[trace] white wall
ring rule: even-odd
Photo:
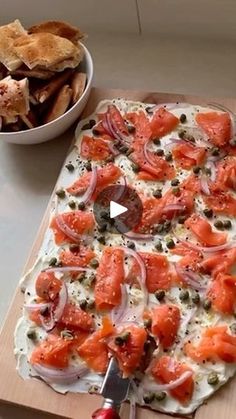
[[[208,38],[218,40],[236,40],[236,0],[0,0],[0,23],[6,23],[13,18],[19,17],[27,26],[37,21],[49,19],[63,19],[79,25],[87,32],[125,32],[134,34],[138,34],[140,29],[143,34],[150,34],[174,36],[202,38]]]

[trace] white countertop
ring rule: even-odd
[[[225,96],[236,97],[235,70],[236,66],[235,45],[230,43],[226,43],[184,40],[140,37],[136,35],[119,36],[115,35],[99,35],[95,34],[88,39],[87,44],[91,51],[95,64],[95,77],[94,84],[101,87],[125,88],[167,92],[190,93],[211,96]],[[1,143],[0,148],[0,300],[0,319],[4,318],[37,231],[73,135],[71,131],[60,138],[44,144],[32,146],[19,146]],[[23,419],[42,418],[42,415],[32,414],[21,409],[4,406],[0,406],[0,419]]]

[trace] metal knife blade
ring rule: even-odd
[[[117,409],[119,408],[121,403],[126,399],[129,390],[130,382],[130,378],[122,378],[122,374],[117,363],[116,358],[112,357],[109,364],[103,383],[101,389],[100,394],[102,394],[105,400],[104,407],[109,405],[114,407]]]

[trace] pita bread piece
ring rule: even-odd
[[[28,81],[26,78],[19,81],[12,79],[10,75],[8,77],[0,81],[0,116],[8,118],[13,118],[14,116],[28,114],[29,110],[29,90]]]
[[[21,24],[19,20],[15,20],[15,21],[9,24],[0,27],[0,61],[9,71],[13,71],[20,67],[22,63],[21,59],[17,55],[13,48],[14,41],[21,36],[27,33]]]
[[[62,61],[75,56],[78,55],[78,48],[72,42],[67,39],[48,33],[36,33],[34,34],[22,36],[15,40],[13,47],[15,52],[21,60],[25,63],[28,68],[32,69],[38,66],[48,69],[53,66]]]
[[[69,85],[64,85],[61,89],[56,97],[51,109],[49,111],[45,119],[44,123],[48,123],[63,115],[66,111],[68,108],[71,101],[72,94],[72,90]]]
[[[12,71],[11,74],[12,76],[21,77],[38,78],[36,79],[45,80],[50,79],[55,73],[49,70],[41,69],[36,68],[32,70],[30,70],[25,66],[24,65],[22,66],[16,70]]]
[[[84,73],[75,72],[74,76],[72,77],[71,86],[73,94],[72,95],[72,103],[75,104],[81,96],[83,94],[86,84],[86,74]]]
[[[55,65],[50,67],[50,70],[56,72],[60,72],[66,69],[67,68],[76,68],[82,60],[84,54],[82,49],[80,45],[78,43],[77,48],[77,54],[72,58],[67,59],[62,61]]]
[[[51,79],[48,83],[41,87],[35,90],[33,93],[34,98],[40,103],[43,103],[47,100],[62,87],[72,74],[74,70],[68,69],[58,75],[57,75]]]
[[[80,30],[79,28],[73,26],[66,22],[62,21],[46,21],[36,25],[35,25],[28,29],[28,33],[32,34],[33,33],[49,33],[65,38],[69,39],[71,42],[76,43],[79,39],[83,39],[84,35]]]

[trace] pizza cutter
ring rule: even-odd
[[[130,382],[130,378],[122,378],[122,374],[118,366],[116,359],[112,357],[109,364],[103,383],[101,389],[100,394],[102,394],[104,398],[103,406],[92,414],[92,419],[121,419],[118,413],[122,402],[126,399],[129,390]]]

